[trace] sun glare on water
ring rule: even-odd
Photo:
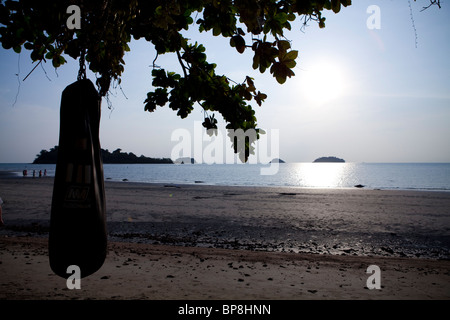
[[[351,164],[345,163],[300,163],[296,168],[295,173],[300,185],[310,188],[334,188],[347,187],[348,183],[349,175],[351,175]]]

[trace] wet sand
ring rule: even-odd
[[[3,218],[6,226],[0,229],[0,299],[294,299],[450,299],[450,193],[434,192],[345,189],[332,190],[314,189],[234,187],[194,185],[166,185],[106,182],[107,219],[110,242],[107,260],[98,272],[81,280],[82,290],[69,290],[64,279],[53,274],[48,264],[47,238],[53,178],[0,178],[0,196],[5,201]],[[368,290],[366,281],[370,275],[365,272],[370,265],[378,265],[381,271],[381,289]]]

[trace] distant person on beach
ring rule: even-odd
[[[39,178],[43,177],[42,176],[42,170],[40,170],[39,173]]]
[[[4,223],[2,219],[2,209],[3,201],[0,197],[0,226],[4,226]]]
[[[47,170],[45,168],[44,170],[44,176],[48,175],[47,174]]]
[[[33,178],[35,178],[35,170],[33,170]]]
[[[23,176],[26,177],[27,175],[27,171],[25,168],[23,171]]]

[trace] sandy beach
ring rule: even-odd
[[[3,215],[5,226],[0,229],[0,299],[18,300],[91,299],[141,300],[169,299],[194,300],[217,299],[257,299],[280,300],[329,299],[359,300],[364,299],[450,299],[450,192],[435,192],[347,189],[313,189],[234,187],[195,185],[164,185],[106,181],[107,221],[109,235],[108,254],[104,266],[94,274],[82,279],[80,291],[67,289],[66,280],[53,274],[48,263],[47,242],[53,182],[52,178],[13,178],[1,177],[0,182],[0,197],[4,200]],[[367,269],[371,264],[380,267],[381,289],[367,289]]]

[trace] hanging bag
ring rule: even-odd
[[[51,269],[58,275],[65,278],[70,277],[67,268],[72,265],[79,266],[82,278],[95,272],[103,265],[107,250],[107,238],[105,208],[105,199],[103,169],[100,153],[99,131],[101,99],[92,82],[86,78],[79,80],[65,88],[62,94],[60,113],[60,132],[57,163],[56,167],[51,210],[49,240],[49,258]]]

